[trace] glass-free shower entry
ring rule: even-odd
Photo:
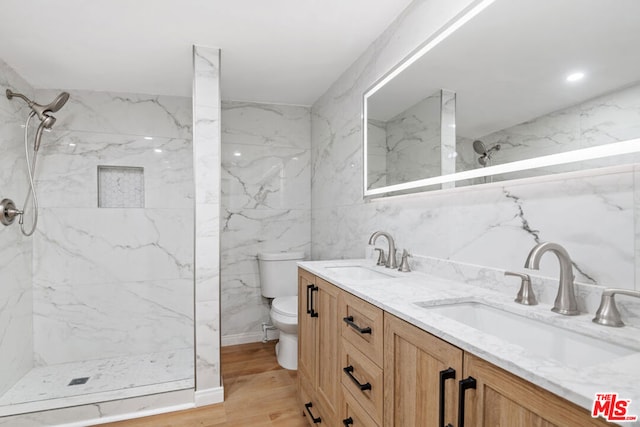
[[[0,229],[0,416],[190,388],[194,385],[193,300],[193,156],[191,140],[191,98],[80,91],[70,91],[70,99],[56,115],[55,127],[43,133],[35,174],[35,185],[39,202],[39,220],[34,235],[23,237],[17,223]],[[22,127],[29,112],[28,105],[1,97],[0,102],[0,198],[11,197],[20,209],[28,188]],[[56,98],[60,91],[35,90],[7,65],[0,60],[0,87],[24,94],[31,99],[45,101]],[[105,172],[99,194],[99,169]]]

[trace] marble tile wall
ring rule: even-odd
[[[17,219],[13,225],[6,227],[0,224],[0,278],[2,278],[0,286],[0,325],[0,395],[4,392],[33,366],[32,305],[33,294],[31,287],[32,278],[31,265],[33,239],[21,235]],[[9,198],[21,209],[27,190],[27,172],[24,159],[23,126],[29,110],[25,103],[18,99],[8,100],[4,95],[7,88],[24,94],[29,97],[33,97],[33,88],[0,58],[0,199]]]
[[[222,102],[222,217],[221,230],[222,328],[223,342],[258,341],[262,338],[261,322],[269,322],[269,301],[261,296],[257,255],[260,251],[303,251],[310,254],[310,111],[308,107],[236,102]]]
[[[70,101],[56,114],[57,121],[53,130],[44,134],[38,161],[37,185],[41,208],[39,226],[33,240],[34,348],[37,365],[45,365],[170,350],[193,348],[193,210],[194,194],[190,98],[83,91],[71,91]],[[98,208],[98,165],[143,167],[144,171],[144,208]],[[58,91],[37,90],[36,97],[45,101],[54,98]]]
[[[602,171],[598,174],[565,176],[525,183],[509,183],[449,191],[427,193],[364,201],[362,196],[361,97],[364,91],[423,41],[471,3],[467,1],[414,1],[396,20],[332,86],[312,107],[312,259],[362,258],[368,237],[373,231],[382,229],[392,233],[399,248],[406,248],[414,254],[503,269],[522,271],[528,251],[539,241],[554,241],[565,246],[573,258],[577,279],[583,283],[640,290],[637,256],[640,238],[636,225],[640,216],[638,209],[639,168],[633,166]],[[555,278],[558,267],[553,255],[542,259],[541,274]]]
[[[220,175],[221,153],[220,118],[221,112],[220,89],[220,49],[193,46],[194,74],[193,111],[194,170],[196,191],[195,198],[195,267],[195,287],[196,397],[196,405],[215,403],[223,400],[223,394],[220,369]]]

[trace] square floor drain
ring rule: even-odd
[[[87,383],[90,377],[80,377],[82,378],[78,378],[72,379],[68,386],[79,385]]]

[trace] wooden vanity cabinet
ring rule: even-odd
[[[488,362],[462,350],[390,314],[385,313],[385,340],[384,373],[385,391],[384,426],[420,426],[493,427],[497,426],[520,427],[536,426],[541,427],[580,427],[613,425],[601,419],[593,419],[587,411],[547,391]],[[458,420],[462,413],[463,421]]]
[[[476,427],[511,426],[517,427],[534,426],[546,427],[550,426],[573,427],[602,426],[610,426],[615,425],[602,419],[595,419],[584,409],[553,394],[486,361],[468,353],[464,354],[464,374],[466,379],[470,377],[476,380],[475,389],[467,390],[465,400],[464,425]]]
[[[310,425],[337,426],[338,414],[341,408],[339,369],[339,345],[340,331],[338,323],[338,299],[339,289],[330,283],[318,278],[304,270],[299,269],[298,346],[298,389],[303,410]]]
[[[438,427],[450,424],[457,425],[457,407],[458,403],[457,390],[458,380],[462,377],[463,355],[462,350],[386,312],[384,317],[385,339],[384,366],[384,387],[385,393],[384,426],[411,427]]]
[[[383,363],[384,324],[383,319],[385,314],[383,310],[345,291],[340,291],[339,304],[341,327],[341,378],[343,394],[345,402],[341,416],[342,422],[349,426],[358,427],[378,427],[383,425],[384,396]],[[367,418],[357,414],[368,414]]]
[[[593,419],[588,411],[537,386],[426,332],[299,268],[299,320],[298,389],[302,411],[311,425],[358,427],[439,427],[443,426],[468,427],[552,427],[613,426],[602,419]]]

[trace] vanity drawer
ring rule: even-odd
[[[383,360],[383,335],[384,331],[383,322],[383,310],[370,304],[365,301],[346,292],[341,292],[340,314],[342,331],[341,334],[345,341],[348,342],[365,354],[375,363],[382,368]]]
[[[340,419],[340,427],[377,427],[381,424],[376,423],[358,403],[347,389],[343,387],[343,408]]]
[[[383,417],[383,409],[384,405],[383,396],[383,370],[352,345],[347,342],[343,339],[341,354],[341,382],[344,390],[347,390],[353,398],[376,423],[381,424]]]

